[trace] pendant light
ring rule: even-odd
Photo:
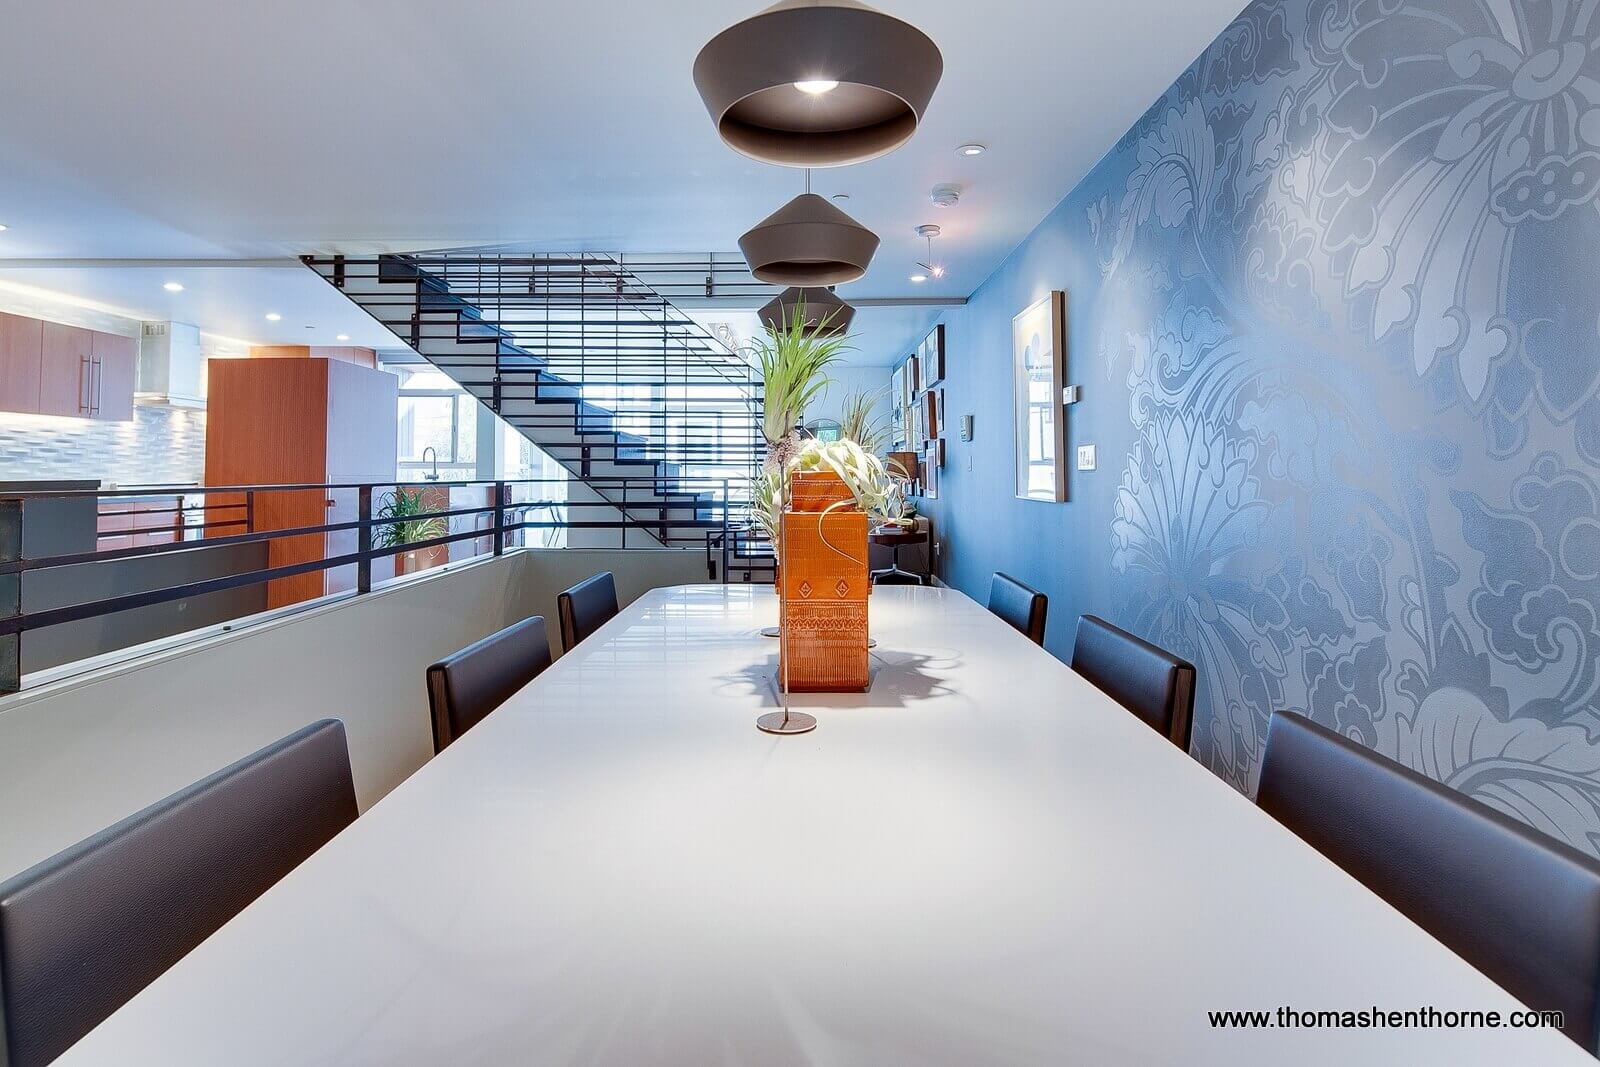
[[[846,334],[855,314],[855,308],[825,288],[791,287],[758,310],[758,316],[767,329],[775,333],[783,332],[797,321],[802,321],[807,332],[817,331],[824,336],[842,336]]]
[[[866,272],[879,243],[879,238],[827,200],[809,191],[810,177],[807,170],[805,191],[741,236],[739,244],[754,277],[770,284],[804,287],[827,286],[856,280]]]
[[[854,0],[784,0],[721,32],[703,47],[694,64],[694,81],[723,141],[736,150],[760,161],[799,167],[840,166],[869,160],[902,146],[915,132],[943,72],[942,56],[933,41],[914,26]]]

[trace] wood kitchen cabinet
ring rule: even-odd
[[[392,374],[328,358],[255,358],[212,361],[209,372],[204,483],[209,486],[273,485],[382,482],[395,479],[399,379]],[[358,493],[355,489],[254,491],[249,505],[255,531],[281,530],[352,521],[358,517]],[[287,566],[355,552],[359,544],[356,530],[276,538],[269,546],[269,566]],[[353,588],[357,568],[353,564],[274,580],[268,583],[268,606],[274,608]],[[207,494],[208,521],[223,522],[243,515],[243,494]],[[374,569],[374,581],[385,577],[388,559]],[[217,536],[238,533],[238,528],[218,528]]]
[[[94,331],[45,321],[42,325],[42,354],[40,395],[36,411],[42,414],[86,417],[90,415]]]
[[[42,321],[0,312],[0,411],[38,411],[42,357]]]
[[[112,421],[132,420],[139,347],[138,339],[0,312],[0,411],[58,415]]]
[[[92,353],[94,368],[91,417],[107,421],[132,421],[139,351],[139,339],[95,331],[92,338]]]

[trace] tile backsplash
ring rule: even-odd
[[[0,413],[0,480],[53,479],[97,479],[122,485],[165,483],[199,483],[204,477],[205,411],[136,404],[132,422],[103,422],[46,416]]]

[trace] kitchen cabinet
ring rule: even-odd
[[[290,357],[212,361],[209,374],[204,483],[208,486],[338,484],[391,481],[395,476],[398,377],[335,359]],[[256,532],[354,521],[358,516],[358,492],[353,489],[259,490],[253,494],[252,513]],[[268,551],[271,567],[288,566],[355,552],[359,544],[356,530],[273,538]],[[268,606],[274,608],[354,588],[357,568],[352,564],[274,580],[268,583]],[[206,496],[217,522],[240,515],[244,495],[217,493]],[[390,559],[373,565],[374,582],[389,575]],[[223,527],[218,537],[240,531]]]
[[[36,412],[43,414],[86,417],[91,414],[91,396],[94,331],[46,321],[42,325],[42,350],[40,395]]]
[[[42,323],[38,320],[0,312],[0,411],[36,412],[39,404],[42,351]]]
[[[106,421],[132,421],[139,352],[139,339],[95,331],[92,340],[92,352],[94,367],[92,417]]]
[[[121,421],[132,420],[139,349],[138,339],[14,315],[0,314],[0,410]]]

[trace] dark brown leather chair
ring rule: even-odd
[[[1000,572],[993,575],[987,609],[1042,647],[1044,640],[1047,611],[1047,597],[1042,593]]]
[[[438,753],[549,667],[552,662],[544,616],[533,616],[479,640],[428,667],[426,675],[432,718],[435,749]]]
[[[1071,663],[1073,669],[1187,753],[1191,736],[1196,671],[1193,665],[1140,638],[1093,615],[1080,616]]]
[[[1279,712],[1270,723],[1256,799],[1260,807],[1531,1008],[1564,1012],[1564,1033],[1593,1053],[1600,1047],[1596,1004],[1600,1002],[1600,862],[1472,799],[1297,714]]]
[[[314,723],[0,884],[0,1065],[34,1067],[50,1062],[357,818],[356,802],[343,725],[335,719]]]
[[[619,612],[613,576],[611,572],[602,572],[577,584],[558,595],[559,618],[564,651],[569,651]]]

